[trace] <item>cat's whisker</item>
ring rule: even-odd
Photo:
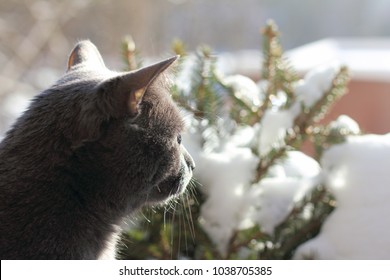
[[[171,259],[173,259],[174,237],[175,228],[173,227],[175,227],[176,213],[176,208],[174,207],[170,209],[173,209],[171,225],[171,242],[170,240],[171,248]],[[180,242],[180,232],[179,234],[179,244]]]
[[[166,222],[168,210],[166,206],[164,206],[163,221],[163,228],[165,232],[166,230],[166,226],[167,222]]]
[[[151,220],[145,215],[144,211],[141,210],[141,214],[145,220],[149,223],[151,223]]]
[[[187,220],[191,236],[193,241],[195,240],[195,228],[192,214],[191,209],[191,207],[190,198],[188,194],[185,198],[187,203],[187,207],[184,207],[185,213],[186,218],[187,216]]]
[[[183,228],[184,235],[184,239],[185,249],[187,253],[188,251],[188,242],[187,238],[186,223],[187,217],[186,219],[186,214],[184,215],[182,215],[181,224],[182,229]],[[185,205],[181,204],[181,208],[184,209],[184,213],[186,213],[185,210]],[[178,252],[180,252],[179,249]]]

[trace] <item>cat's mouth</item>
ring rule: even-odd
[[[177,197],[185,192],[187,186],[191,180],[195,168],[195,164],[192,158],[184,147],[185,146],[181,146],[180,165],[179,170],[172,174],[153,188],[149,194],[148,198],[148,202],[151,203],[155,202],[155,203],[167,201],[171,198]]]
[[[151,202],[161,202],[171,198],[180,196],[181,194],[185,192],[186,188],[190,181],[192,177],[192,170],[182,170],[187,168],[182,168],[177,176],[172,176],[168,178],[162,182],[154,188],[149,196],[148,201]]]

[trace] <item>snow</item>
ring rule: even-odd
[[[303,80],[300,81],[295,88],[296,94],[297,94],[298,102],[302,102],[305,106],[310,107],[314,105],[324,94],[326,92],[331,88],[332,82],[340,68],[340,66],[336,63],[324,66],[316,68],[313,70],[308,72]]]
[[[282,172],[279,171],[278,177],[282,177],[285,178],[289,177],[298,178],[310,178],[318,176],[321,170],[320,166],[317,161],[301,152],[297,151],[288,151],[286,157],[284,160],[272,166],[270,171],[272,174],[272,170],[277,169],[282,170]]]
[[[302,112],[302,104],[307,108],[313,107],[331,87],[332,83],[340,68],[336,63],[331,65],[317,68],[307,73],[306,76],[295,85],[296,97],[297,97],[294,103],[287,109],[281,109],[274,106],[266,111],[263,117],[259,134],[259,150],[261,156],[266,156],[273,148],[277,148],[283,145],[283,141],[288,130],[292,128],[295,118]]]
[[[259,184],[251,185],[258,162],[258,158],[254,155],[249,147],[254,128],[244,126],[228,139],[220,142],[220,146],[213,151],[204,152],[200,146],[201,133],[193,129],[183,135],[183,142],[198,164],[194,175],[203,186],[202,190],[206,195],[207,199],[201,207],[201,217],[200,222],[205,231],[216,245],[222,255],[226,254],[229,242],[235,231],[251,227],[257,224],[267,233],[272,233],[275,227],[284,220],[295,203],[303,197],[305,193],[317,183],[317,177],[320,172],[319,164],[313,159],[300,152],[294,151],[288,153],[285,159],[273,167],[271,174],[277,174],[277,177],[266,178]]]
[[[276,177],[274,178],[267,178],[262,180],[260,184],[254,186],[248,196],[252,200],[249,200],[250,206],[248,214],[249,218],[248,220],[252,221],[252,224],[248,223],[248,225],[259,225],[262,231],[263,232],[272,235],[276,226],[277,226],[284,221],[292,209],[295,203],[302,199],[305,194],[317,183],[317,180],[305,178],[280,178]]]
[[[267,110],[263,117],[259,134],[259,150],[261,156],[265,156],[274,148],[281,147],[284,143],[283,141],[286,135],[286,131],[290,128],[292,128],[294,119],[292,115],[290,110],[281,110],[277,111],[271,110]]]
[[[245,198],[245,189],[250,183],[253,178],[255,168],[257,164],[258,160],[252,153],[250,148],[241,146],[242,142],[237,140],[238,137],[232,136],[233,141],[222,141],[219,146],[213,151],[205,152],[200,149],[199,132],[193,130],[183,135],[183,142],[194,159],[197,165],[195,172],[195,176],[200,183],[205,187],[201,189],[206,193],[207,199],[201,207],[201,218],[200,222],[205,231],[216,245],[221,254],[225,254],[231,237],[234,231],[239,228],[242,219],[246,212]],[[247,135],[248,130],[244,131],[240,131],[241,135]]]
[[[273,234],[275,227],[284,221],[296,202],[300,201],[304,196],[310,190],[319,183],[321,170],[317,161],[298,151],[287,152],[287,156],[284,160],[272,167],[270,173],[272,177],[265,178],[259,183],[253,185],[247,195],[248,199],[249,210],[248,215],[250,220],[255,224],[259,225],[264,233]]]
[[[255,128],[247,126],[241,127],[232,135],[208,146],[214,148],[205,150],[201,145],[204,133],[201,123],[192,119],[192,124],[183,137],[183,143],[196,162],[195,177],[202,185],[201,190],[206,194],[206,200],[201,207],[201,214],[200,223],[223,257],[227,253],[228,245],[235,231],[259,225],[264,232],[272,234],[275,227],[285,219],[295,202],[299,201],[318,181],[320,170],[319,164],[313,159],[297,151],[288,152],[286,158],[273,166],[270,172],[270,177],[263,179],[260,183],[252,184],[256,167],[258,163],[258,157],[253,154],[250,147],[255,136]],[[216,141],[212,137],[210,141]]]
[[[317,237],[300,246],[296,253],[295,258],[336,259],[390,259],[390,222],[385,215],[389,212],[390,182],[390,174],[387,169],[390,164],[390,134],[382,135],[350,136],[345,143],[333,146],[325,153],[322,159],[322,164],[326,185],[336,198],[337,207],[324,223],[320,233]]]
[[[341,115],[334,121],[329,124],[330,129],[338,130],[341,132],[352,134],[356,134],[354,135],[360,134],[361,131],[359,126],[357,122],[348,116],[344,115]]]
[[[232,75],[225,78],[224,79],[225,84],[233,88],[235,96],[243,101],[254,109],[256,109],[261,105],[263,96],[261,95],[260,90],[256,83],[248,77],[241,75]]]

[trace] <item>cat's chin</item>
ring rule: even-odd
[[[171,177],[167,180],[157,186],[155,186],[149,195],[148,199],[148,203],[152,204],[157,203],[165,202],[173,198],[178,197],[185,192],[187,186],[190,181],[192,176],[188,175],[189,176],[181,176]]]

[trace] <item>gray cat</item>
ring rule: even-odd
[[[82,41],[76,45],[69,58],[67,72],[57,83],[34,98],[29,107],[8,132],[0,145],[0,259],[93,259],[114,257],[115,245],[124,218],[144,205],[160,203],[183,192],[191,178],[195,164],[181,142],[181,132],[183,128],[183,121],[178,109],[171,99],[165,72],[177,58],[177,56],[133,72],[114,72],[107,69],[99,52],[90,41]]]

